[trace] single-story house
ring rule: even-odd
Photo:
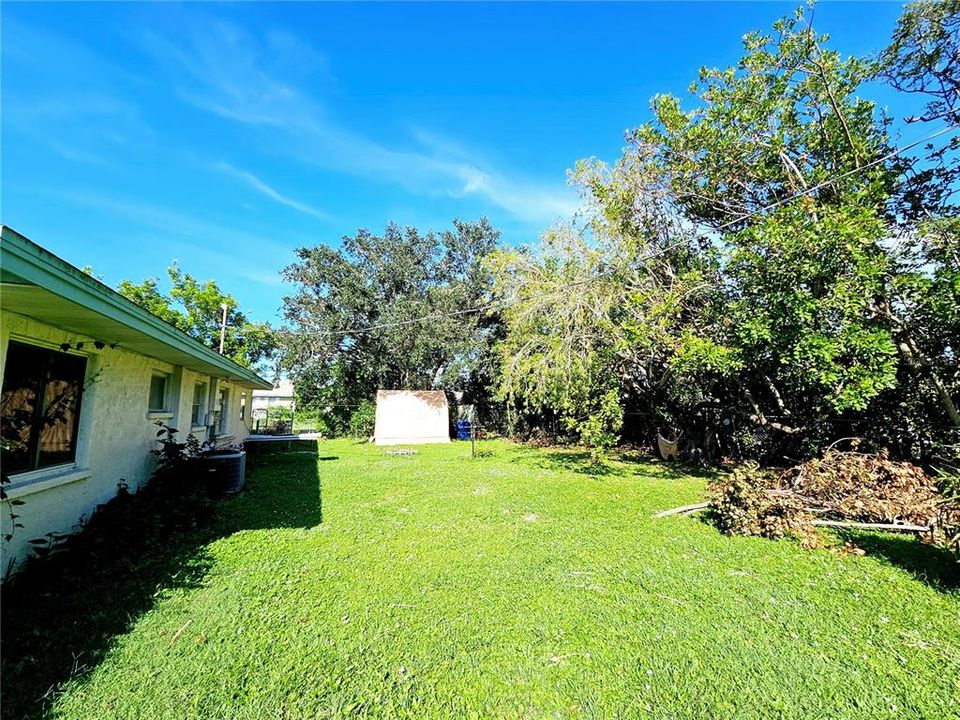
[[[158,420],[179,430],[180,440],[192,434],[202,441],[214,439],[242,441],[250,433],[252,392],[272,388],[272,384],[142,309],[102,283],[5,226],[0,226],[0,372],[2,376],[2,468],[6,498],[2,504],[2,572],[20,563],[30,550],[30,540],[52,533],[68,534],[82,526],[98,505],[113,497],[122,481],[133,491],[147,481],[154,467]],[[19,516],[14,529],[11,512]]]
[[[295,399],[293,383],[289,380],[280,380],[268,390],[257,389],[253,392],[252,407],[255,417],[262,415],[275,408],[294,409]]]

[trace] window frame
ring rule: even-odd
[[[198,380],[194,382],[193,395],[191,407],[191,428],[201,428],[205,427],[207,398],[209,390],[209,382]],[[198,389],[201,390],[198,401]]]
[[[169,373],[165,373],[161,371],[154,371],[151,375],[148,395],[147,410],[148,414],[153,416],[158,415],[170,415],[172,411],[171,408],[171,381],[172,377]],[[163,394],[163,398],[161,407],[153,407],[153,382],[157,379],[161,379],[164,381]]]
[[[82,361],[79,389],[73,410],[74,420],[69,442],[71,451],[70,459],[40,466],[40,437],[30,443],[35,446],[29,451],[30,457],[29,467],[8,473],[11,480],[19,484],[41,477],[62,472],[66,469],[78,467],[80,456],[80,427],[84,418],[84,397],[90,371],[90,357],[84,353],[66,351],[52,343],[12,335],[6,343],[3,376],[0,380],[0,390],[5,385],[12,347],[20,345],[31,351],[41,351],[48,354],[48,358],[65,355]],[[42,421],[43,409],[46,399],[46,393],[49,380],[42,376],[34,385],[36,403],[30,423],[31,436],[37,429],[36,425]],[[44,361],[42,373],[46,371],[48,359]]]
[[[230,389],[225,387],[220,387],[218,391],[218,414],[216,430],[221,435],[226,434],[229,422],[229,405],[231,396]]]
[[[247,393],[240,393],[239,421],[244,422],[246,421]]]

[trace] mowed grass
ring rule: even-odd
[[[620,461],[607,473],[593,474],[581,454],[488,442],[485,457],[471,459],[468,443],[423,447],[413,456],[388,456],[382,447],[324,440],[317,455],[300,452],[262,456],[242,496],[222,502],[214,530],[193,546],[177,548],[178,572],[164,578],[143,570],[150,598],[131,614],[122,588],[137,576],[87,589],[109,614],[127,613],[125,622],[51,691],[41,706],[57,718],[795,718],[960,718],[960,594],[954,562],[909,538],[861,536],[867,557],[804,550],[794,543],[722,536],[707,523],[683,516],[652,520],[653,512],[702,499],[706,480],[643,461]],[[6,658],[3,695],[31,682],[45,660]],[[78,615],[69,631],[74,639],[84,632],[85,617]]]

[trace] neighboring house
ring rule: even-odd
[[[252,403],[252,409],[256,417],[266,416],[268,411],[278,407],[293,409],[295,404],[293,383],[288,380],[281,380],[267,390],[258,389],[253,392]]]
[[[158,420],[178,429],[181,441],[190,433],[202,440],[231,437],[240,441],[249,434],[252,392],[273,385],[171,326],[9,228],[0,225],[0,369],[2,373],[2,467],[6,496],[0,516],[4,536],[11,532],[10,510],[20,516],[11,540],[2,542],[3,570],[27,556],[31,540],[49,533],[69,533],[83,525],[97,507],[115,495],[121,481],[134,490],[146,482],[154,468]],[[23,500],[23,505],[10,506],[13,499]]]

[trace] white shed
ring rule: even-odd
[[[445,443],[450,441],[449,426],[449,411],[445,393],[440,391],[378,390],[377,397],[375,432],[374,438],[377,445]]]

